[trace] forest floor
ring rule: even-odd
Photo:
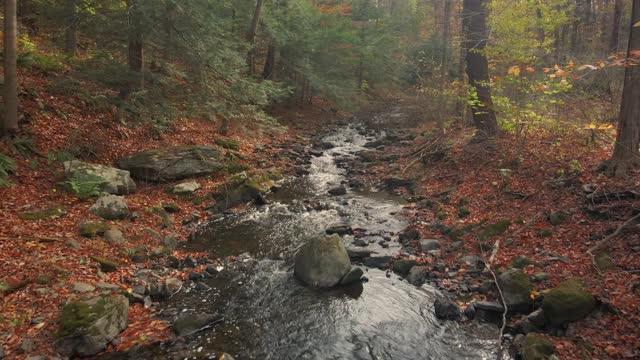
[[[490,144],[472,144],[472,130],[461,127],[449,130],[445,138],[418,136],[428,128],[417,128],[413,147],[409,150],[391,145],[383,153],[401,155],[394,163],[380,162],[365,171],[367,182],[378,185],[379,179],[392,177],[411,178],[415,183],[411,215],[412,225],[421,231],[423,238],[434,238],[450,244],[455,241],[426,225],[438,218],[444,225],[460,227],[488,221],[509,220],[512,224],[506,232],[490,241],[499,245],[493,265],[504,269],[515,256],[522,255],[536,262],[523,270],[531,275],[544,271],[549,277],[534,284],[540,293],[567,278],[577,277],[585,281],[593,294],[616,310],[611,314],[600,314],[572,324],[564,337],[555,337],[556,352],[562,358],[636,358],[640,356],[637,297],[640,286],[640,233],[637,227],[629,228],[607,245],[611,263],[606,270],[596,270],[586,252],[596,242],[612,232],[640,206],[638,197],[623,195],[640,186],[638,174],[626,180],[611,180],[595,170],[610,154],[609,146],[587,144],[585,134],[567,130],[539,131],[518,139],[506,134]],[[50,154],[72,147],[86,155],[85,160],[109,165],[119,158],[137,151],[169,145],[215,145],[217,126],[214,122],[197,119],[177,119],[166,132],[158,134],[145,125],[127,126],[115,121],[110,111],[93,111],[78,97],[51,94],[41,76],[25,76],[21,87],[30,91],[21,99],[26,120],[18,137],[32,140],[35,152],[22,156],[14,151],[8,143],[0,143],[0,151],[17,160],[17,170],[8,178],[14,186],[0,189],[0,209],[4,215],[0,221],[0,282],[2,286],[2,303],[0,307],[0,348],[6,358],[25,358],[30,354],[55,355],[53,344],[61,306],[76,296],[69,285],[76,282],[115,284],[122,291],[129,291],[127,276],[149,264],[134,264],[122,254],[122,247],[96,239],[82,239],[78,233],[78,223],[98,219],[88,211],[93,202],[80,200],[64,191],[59,184],[64,176],[61,164],[51,160]],[[172,184],[139,183],[137,192],[127,196],[130,209],[138,213],[137,220],[113,223],[124,233],[128,247],[158,245],[154,232],[164,236],[175,233],[179,241],[185,239],[193,228],[182,223],[196,211],[204,222],[208,218],[202,206],[168,195],[164,190]],[[232,129],[230,138],[238,140],[243,161],[252,168],[261,163],[292,174],[294,165],[289,158],[272,155],[296,144],[306,145],[301,134],[312,134],[325,124],[347,114],[335,114],[327,103],[303,111],[285,110],[274,112],[289,129],[281,133],[246,131],[240,127]],[[156,319],[151,309],[134,303],[129,310],[129,325],[116,349],[123,350],[134,345],[162,341],[170,336],[168,325]],[[459,235],[465,246],[458,251],[445,253],[452,264],[461,254],[482,254],[487,260],[492,252],[470,231]],[[163,226],[156,215],[145,210],[163,203],[176,203],[181,210],[172,216],[171,226]],[[19,219],[19,212],[57,207],[64,206],[65,212],[57,217],[32,221]],[[118,270],[97,276],[96,265],[89,257],[96,255],[119,259]],[[202,193],[210,192],[227,177],[222,174],[199,179]],[[550,225],[548,217],[554,211],[564,211],[568,215],[559,225]],[[419,201],[431,199],[439,205],[432,209],[418,206]],[[598,197],[592,201],[586,199],[584,185],[589,185]],[[203,256],[174,250],[175,257]],[[255,153],[256,146],[267,144],[267,152]],[[171,276],[185,278],[186,274],[176,271]],[[456,285],[451,280],[442,282],[444,287]]]
[[[595,144],[589,142],[589,132],[564,127],[527,133],[520,139],[506,134],[488,143],[473,143],[473,129],[459,126],[447,129],[446,135],[440,135],[433,124],[423,124],[416,131],[427,136],[418,136],[412,148],[385,146],[384,154],[400,154],[400,159],[391,163],[383,161],[367,170],[365,177],[371,184],[385,178],[413,179],[416,183],[412,191],[400,190],[408,196],[412,227],[420,231],[422,239],[436,239],[445,244],[443,253],[447,263],[455,269],[459,258],[465,255],[480,255],[498,273],[507,269],[514,258],[524,255],[531,263],[523,269],[534,281],[533,299],[569,277],[584,280],[589,290],[605,305],[605,311],[595,313],[585,319],[570,324],[562,336],[552,337],[556,347],[556,354],[562,359],[640,358],[638,296],[640,289],[640,226],[633,224],[626,227],[595,254],[600,268],[596,269],[587,251],[640,211],[640,174],[636,172],[626,179],[612,179],[597,171],[602,162],[610,157],[611,145],[599,141]],[[505,232],[485,241],[479,239],[479,224],[489,224],[506,219],[511,224]],[[460,284],[465,284],[466,272],[462,268],[457,275],[444,277],[438,284],[441,289],[461,294]],[[473,300],[496,299],[496,292],[481,293],[471,291]],[[563,212],[562,221],[551,221],[550,216]],[[472,301],[467,297],[458,301],[463,307]]]
[[[135,152],[166,146],[189,145],[207,145],[220,148],[216,143],[216,139],[234,139],[241,145],[236,155],[251,169],[259,163],[266,168],[275,168],[285,174],[293,172],[293,164],[288,158],[271,155],[302,141],[298,135],[313,132],[336,117],[336,113],[327,103],[300,110],[283,108],[272,111],[287,128],[283,131],[260,131],[233,124],[227,137],[218,135],[219,123],[201,119],[177,119],[162,133],[155,132],[149,124],[125,125],[113,119],[113,112],[93,108],[77,96],[62,96],[49,92],[48,80],[37,74],[25,74],[20,85],[29,94],[21,96],[21,105],[24,117],[17,139],[27,139],[30,143],[28,151],[22,155],[9,141],[0,142],[0,152],[8,155],[16,161],[16,168],[10,177],[11,187],[0,189],[0,210],[3,214],[0,225],[0,358],[26,358],[30,354],[55,355],[54,343],[61,306],[75,298],[104,290],[99,288],[87,293],[77,294],[72,291],[72,283],[95,284],[99,282],[117,285],[118,291],[131,291],[131,285],[126,281],[133,273],[150,265],[151,261],[134,264],[124,253],[123,245],[109,244],[99,238],[87,239],[79,236],[78,225],[84,221],[100,219],[88,210],[94,201],[81,200],[64,190],[60,183],[65,179],[63,165],[51,156],[61,151],[71,151],[82,156],[81,160],[110,166],[118,159]],[[196,213],[202,223],[208,216],[203,204],[195,205],[192,201],[169,194],[164,190],[179,182],[158,184],[138,182],[137,191],[126,197],[131,211],[139,216],[133,221],[114,221],[108,222],[124,233],[126,248],[158,246],[158,237],[174,236],[180,241],[186,239],[195,224],[186,225]],[[129,313],[129,326],[121,336],[120,350],[164,340],[170,336],[169,325],[154,318],[151,309],[139,304],[132,304]],[[147,210],[163,203],[177,204],[181,211],[170,215],[170,226],[165,225],[158,216]],[[216,175],[197,179],[202,186],[198,193],[207,194],[228,178],[230,174],[221,173]],[[115,272],[99,273],[91,255],[117,259],[120,265]],[[63,208],[65,212],[53,217],[37,220],[22,220],[18,213]],[[191,255],[199,258],[204,255],[174,250],[171,255],[181,259]],[[184,279],[187,275],[176,270],[168,276]],[[253,153],[258,146],[267,148],[265,152]]]

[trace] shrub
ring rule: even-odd
[[[0,154],[0,186],[7,187],[11,186],[11,184],[8,180],[8,175],[15,170],[15,163],[12,159],[1,153]]]
[[[101,195],[102,191],[102,187],[107,181],[103,178],[99,176],[82,172],[75,172],[69,179],[63,183],[69,191],[81,199],[86,199],[92,197]]]

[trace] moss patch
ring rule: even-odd
[[[240,148],[239,143],[237,140],[229,139],[215,139],[215,144],[225,149],[234,150],[239,150]]]
[[[507,231],[512,222],[505,220],[501,220],[492,224],[484,226],[480,231],[478,235],[479,239],[484,241],[498,235],[502,234]]]
[[[523,347],[523,360],[545,360],[554,353],[554,346],[552,341],[540,334],[534,333],[528,333],[524,340]]]
[[[61,206],[57,206],[52,208],[40,210],[19,212],[18,217],[22,220],[32,221],[50,218],[58,217],[66,214],[66,209]]]
[[[116,262],[100,256],[91,256],[91,259],[99,263],[100,267],[103,272],[112,272],[117,270],[118,266]]]
[[[107,224],[100,222],[96,222],[90,221],[88,222],[84,222],[79,225],[79,231],[81,236],[88,238],[92,238],[102,234],[110,228]]]
[[[586,290],[582,282],[577,279],[570,279],[563,282],[556,287],[545,294],[542,307],[547,322],[554,326],[558,326],[568,322],[579,320],[587,316],[595,308],[595,299],[591,293]]]

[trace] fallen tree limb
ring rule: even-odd
[[[601,273],[597,266],[595,256],[595,252],[615,238],[625,229],[632,225],[636,220],[640,219],[640,212],[638,214],[632,217],[619,226],[614,232],[596,243],[595,245],[588,249],[586,253],[588,254],[591,259],[593,265],[598,273]]]

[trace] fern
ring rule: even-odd
[[[11,183],[8,180],[9,173],[15,172],[15,163],[12,159],[1,153],[0,154],[0,187],[10,187]]]
[[[79,171],[77,171],[68,180],[63,183],[68,189],[72,193],[81,199],[86,199],[92,197],[102,195],[102,186],[108,182],[105,179],[99,176]]]

